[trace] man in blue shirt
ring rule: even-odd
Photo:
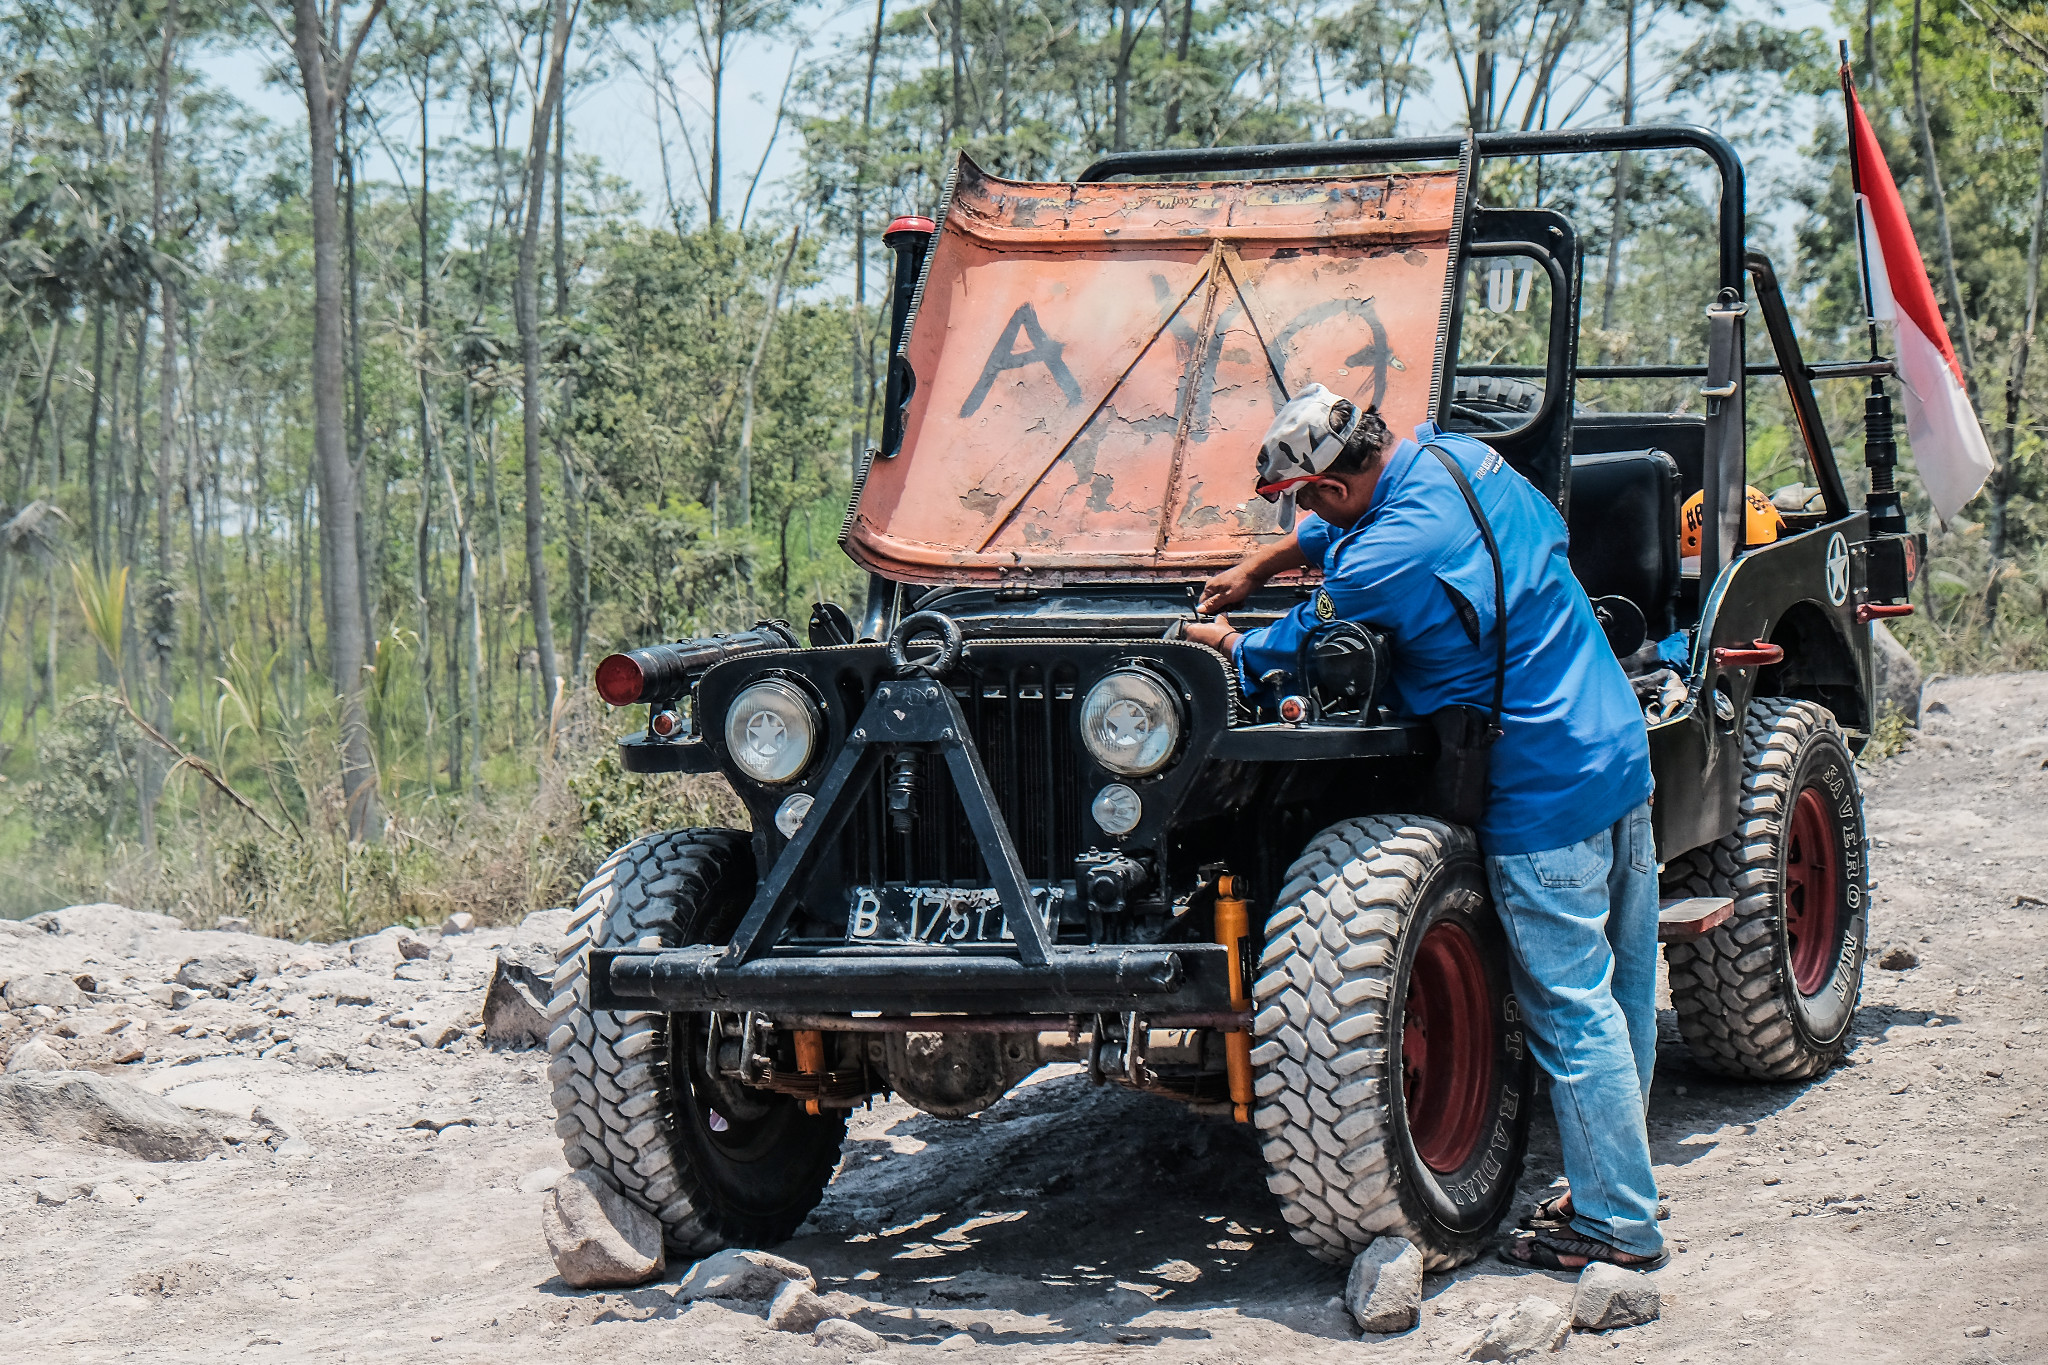
[[[1383,632],[1391,646],[1393,705],[1418,717],[1455,705],[1491,707],[1503,615],[1507,655],[1500,735],[1493,748],[1485,812],[1475,827],[1512,954],[1512,981],[1531,1028],[1533,1053],[1549,1075],[1570,1191],[1540,1205],[1523,1223],[1534,1232],[1502,1248],[1507,1259],[1553,1269],[1577,1269],[1592,1259],[1645,1268],[1665,1259],[1644,1120],[1655,1052],[1657,879],[1649,806],[1652,783],[1645,726],[1632,690],[1567,560],[1567,527],[1554,505],[1483,443],[1424,424],[1413,441],[1394,441],[1383,422],[1317,385],[1286,405],[1261,450],[1259,492],[1310,512],[1295,530],[1207,583],[1200,610],[1219,613],[1282,571],[1314,566],[1323,574],[1320,590],[1276,623],[1244,633],[1223,617],[1188,628],[1188,637],[1231,654],[1249,693],[1270,669],[1294,669],[1302,641],[1332,620],[1354,620]],[[1459,485],[1426,444],[1451,456],[1469,484],[1498,544],[1506,610],[1496,601],[1494,564]]]

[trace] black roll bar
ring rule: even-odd
[[[1728,141],[1712,130],[1692,125],[1633,125],[1628,127],[1477,134],[1476,150],[1483,159],[1652,150],[1698,150],[1713,160],[1720,174],[1719,251],[1719,286],[1746,296],[1744,171],[1740,157]],[[1423,137],[1345,140],[1261,146],[1169,149],[1115,153],[1098,159],[1075,177],[1078,183],[1102,182],[1117,176],[1263,170],[1457,159],[1467,139],[1461,134]]]

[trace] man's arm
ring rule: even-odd
[[[1231,568],[1209,579],[1205,584],[1197,610],[1203,616],[1219,613],[1243,600],[1277,574],[1306,567],[1309,561],[1300,546],[1298,533],[1292,531],[1280,540],[1253,552]]]

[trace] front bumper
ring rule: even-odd
[[[809,951],[784,947],[736,966],[723,946],[591,953],[592,1008],[613,1010],[928,1013],[1047,1015],[1142,1012],[1147,1014],[1225,1011],[1232,1009],[1227,950],[1218,944],[1064,946],[1051,948],[1044,963],[1030,963],[1001,950],[836,948]]]

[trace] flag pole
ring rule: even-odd
[[[1907,521],[1895,485],[1897,450],[1893,409],[1880,375],[1872,374],[1865,402],[1865,455],[1868,480],[1865,511],[1873,532],[1897,534],[1907,532]],[[1863,199],[1862,171],[1857,152],[1857,108],[1853,90],[1853,77],[1847,40],[1840,40],[1840,72],[1848,136],[1847,142],[1852,188],[1852,207],[1872,362],[1882,361],[1875,309]]]
[[[1839,42],[1840,60],[1840,78],[1844,100],[1849,169],[1852,183],[1852,218],[1857,242],[1862,290],[1872,361],[1882,359],[1876,322],[1862,200],[1863,190],[1861,169],[1856,147],[1852,69],[1848,41],[1842,38]]]

